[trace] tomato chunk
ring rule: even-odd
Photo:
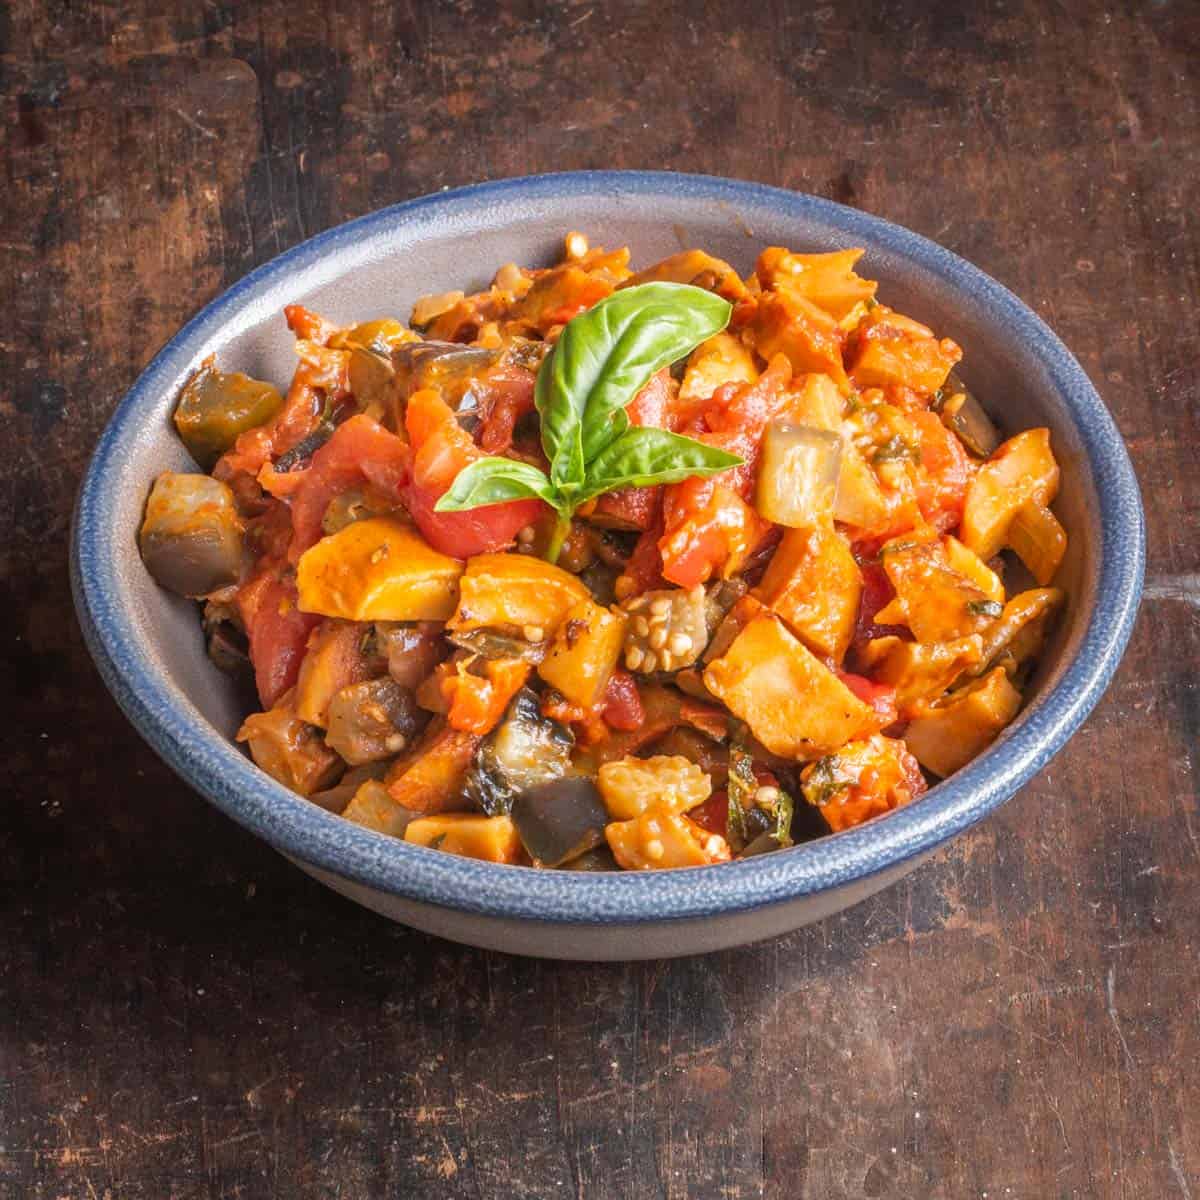
[[[483,455],[470,436],[458,423],[451,409],[435,390],[422,388],[408,399],[406,422],[413,455],[411,477],[403,491],[404,504],[426,540],[438,551],[460,558],[502,550],[512,543],[518,530],[535,521],[546,506],[539,500],[522,500],[481,507],[460,512],[436,512],[435,505],[462,469]]]
[[[249,654],[255,673],[257,690],[264,709],[271,709],[283,694],[296,683],[310,631],[322,620],[321,616],[300,612],[294,584],[282,582],[278,568],[269,568],[239,589],[236,602],[248,636]]]

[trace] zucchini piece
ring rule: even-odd
[[[652,807],[668,812],[677,813],[689,811],[706,801],[712,791],[711,780],[702,768],[683,756],[659,756],[644,759],[629,757],[603,764],[597,773],[597,783],[609,816],[614,820],[630,820]]]
[[[686,816],[657,809],[651,809],[631,820],[613,822],[606,826],[605,837],[616,861],[623,869],[666,869],[705,865],[730,860],[731,854],[727,841],[718,834],[710,832]]]
[[[910,722],[904,733],[904,741],[922,766],[938,776],[946,777],[964,766],[990,745],[1020,709],[1021,696],[1002,667],[992,669],[975,688],[951,694],[944,703],[933,706]]]
[[[646,675],[685,668],[697,661],[708,643],[708,612],[704,587],[697,586],[691,589],[669,588],[646,592],[624,601],[620,609],[628,621],[624,626],[624,662],[628,670]]]
[[[220,456],[231,448],[240,434],[265,423],[277,414],[283,405],[283,397],[273,385],[252,378],[240,372],[220,372],[215,365],[215,357],[210,356],[185,383],[174,416],[174,424],[187,450],[201,467],[209,471]]]
[[[1051,449],[1049,429],[1038,428],[1025,431],[1006,441],[977,471],[967,489],[959,537],[983,560],[991,559],[1005,545],[1013,519],[1025,503],[1031,499],[1043,506],[1050,506],[1058,490],[1060,473]]]
[[[767,425],[763,439],[756,486],[755,506],[760,515],[774,523],[793,528],[809,528],[832,520],[835,509],[841,463],[842,438],[840,434],[814,427],[773,420]]]
[[[1068,541],[1066,531],[1051,511],[1032,497],[1018,508],[1009,527],[1007,543],[1021,560],[1039,585],[1043,588],[1052,582],[1065,554]]]
[[[248,716],[236,734],[236,741],[246,743],[255,764],[284,786],[303,796],[329,788],[340,776],[345,767],[342,761],[325,743],[320,731],[298,717],[294,707],[294,690],[289,690],[274,708]]]
[[[999,446],[1001,439],[998,429],[988,416],[977,399],[961,383],[952,370],[941,390],[943,398],[938,409],[943,424],[957,436],[970,453],[980,458],[989,458]]]

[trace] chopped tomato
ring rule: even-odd
[[[410,456],[408,447],[401,439],[363,413],[352,417],[337,428],[329,440],[313,454],[309,468],[279,474],[270,463],[259,474],[260,483],[272,495],[290,497],[293,533],[289,556],[293,563],[321,537],[323,518],[330,501],[340,494],[361,483],[368,483],[381,495],[399,504],[408,473]]]
[[[264,709],[270,709],[285,692],[295,684],[311,630],[323,619],[319,616],[299,611],[294,582],[281,580],[279,569],[270,567],[239,589],[236,602],[248,636],[250,659],[255,671],[257,690]]]
[[[315,342],[322,345],[326,344],[339,327],[301,304],[285,305],[284,314],[288,327],[297,338]]]
[[[621,579],[627,581],[618,595],[622,598],[636,595],[661,586],[663,582],[662,561],[659,545],[663,530],[660,508],[651,523],[639,538],[624,568]]]
[[[971,461],[958,438],[945,426],[937,415],[923,410],[908,412],[908,418],[919,432],[921,457],[917,493],[917,502],[925,519],[941,533],[953,528],[961,521],[966,492],[973,472]]]
[[[443,687],[448,703],[447,721],[452,728],[481,735],[489,733],[499,722],[512,698],[527,680],[531,669],[528,663],[518,659],[495,659],[484,663],[484,676],[475,675],[463,670],[456,672],[444,680]]]
[[[651,377],[625,409],[631,425],[638,427],[649,427],[674,430],[675,415],[672,411],[673,389],[671,376],[668,368],[662,368]]]
[[[853,640],[857,643],[883,636],[898,636],[911,641],[911,632],[904,626],[878,625],[875,621],[876,614],[891,602],[895,595],[895,590],[883,567],[876,561],[864,561],[860,559],[859,564],[863,582],[858,619]]]
[[[459,558],[501,550],[512,543],[518,530],[535,521],[544,509],[542,501],[530,499],[480,507],[460,512],[435,512],[435,505],[462,469],[483,455],[470,436],[458,423],[451,409],[435,390],[421,388],[408,399],[405,421],[413,453],[411,479],[404,489],[404,504],[431,547]]]
[[[664,535],[659,543],[665,578],[681,587],[690,588],[702,583],[721,570],[727,576],[744,564],[771,528],[737,493],[719,483],[713,486],[710,497],[703,506],[695,509],[683,509],[679,496],[670,494],[676,488],[685,488],[688,484],[705,481],[688,480],[669,489],[665,503]]]
[[[769,421],[783,414],[792,402],[788,387],[792,378],[792,366],[784,355],[778,354],[771,358],[766,370],[754,383],[732,383],[723,385],[714,392],[711,403],[705,410],[704,417],[709,429],[715,432],[738,432],[756,440],[760,438]]]
[[[844,685],[859,699],[874,709],[878,717],[880,730],[886,728],[894,724],[898,719],[898,713],[895,688],[889,685],[877,683],[862,675],[838,670],[837,675]]]
[[[637,730],[644,722],[645,716],[637,686],[632,675],[621,669],[616,669],[610,679],[601,701],[601,713],[606,723],[612,728],[623,731]]]

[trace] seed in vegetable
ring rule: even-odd
[[[651,648],[655,650],[660,650],[666,645],[668,636],[666,629],[660,626],[650,631],[648,640]]]
[[[636,646],[630,648],[626,654],[626,665],[630,671],[637,671],[641,666],[645,656],[643,651]]]
[[[650,629],[647,619],[639,616],[634,620],[633,625],[634,632],[640,637],[644,638],[649,635]]]
[[[522,545],[529,545],[535,540],[536,532],[532,525],[527,525],[519,530],[517,536],[517,541]]]
[[[657,669],[658,663],[656,656],[653,650],[647,650],[644,654],[640,668],[643,673],[651,673]]]
[[[524,638],[531,643],[539,643],[543,641],[545,637],[545,632],[542,627],[534,625],[525,625],[522,630]]]
[[[651,613],[656,616],[661,616],[669,613],[671,606],[669,598],[661,596],[654,599],[649,606]]]
[[[669,650],[672,655],[678,657],[684,657],[693,647],[693,640],[689,635],[682,633],[674,633],[669,640]]]

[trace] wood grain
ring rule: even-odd
[[[1200,10],[1182,0],[1111,6],[1029,0],[861,5],[569,3],[51,3],[11,0],[0,11],[3,121],[0,550],[7,786],[0,817],[0,1198],[375,1197],[864,1198],[1200,1197],[1199,797],[1194,760],[1200,724],[1200,333],[1193,313],[1200,283],[1195,194],[1200,172]],[[390,926],[324,891],[189,793],[131,732],[98,682],[74,625],[65,577],[65,542],[76,481],[108,413],[159,345],[191,313],[254,266],[316,231],[389,202],[473,180],[556,168],[657,166],[746,177],[827,195],[930,234],[1014,288],[1057,328],[1103,392],[1129,442],[1144,488],[1151,534],[1147,598],[1131,649],[1107,698],[1069,748],[1020,796],[905,882],[853,911],[776,942],[701,959],[628,966],[558,965],[486,955]]]

